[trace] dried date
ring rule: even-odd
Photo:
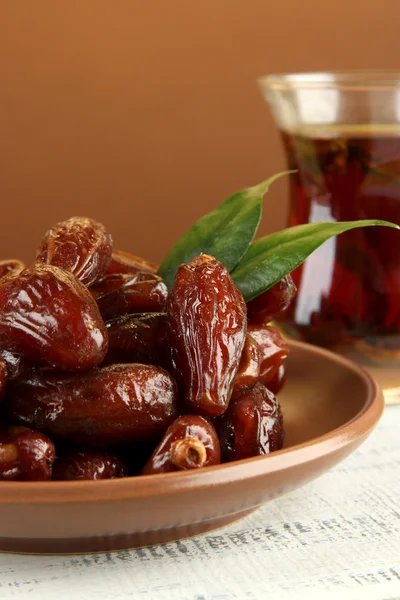
[[[286,365],[282,364],[277,371],[272,379],[269,380],[267,384],[268,389],[276,396],[282,389],[284,385],[286,380],[286,375],[285,366]]]
[[[140,272],[156,273],[158,269],[156,265],[144,259],[120,250],[113,250],[112,257],[107,270],[107,274],[128,273],[132,274]]]
[[[247,333],[244,347],[236,376],[234,382],[234,390],[253,385],[258,381],[260,374],[260,368],[261,358],[258,344],[254,338],[248,333]]]
[[[55,450],[54,445],[50,439],[44,434],[22,426],[10,426],[6,427],[0,427],[0,480],[7,481],[44,481],[51,479],[52,469],[52,465],[55,458]]]
[[[142,471],[143,474],[163,473],[173,471],[192,469],[219,464],[220,460],[220,445],[218,437],[212,422],[207,418],[196,415],[187,415],[178,418],[168,429],[164,436]]]
[[[58,369],[76,371],[89,369],[102,362],[107,350],[107,333],[96,304],[88,290],[71,274],[57,267],[48,265],[36,265],[26,269],[17,276],[0,278],[0,347],[13,353],[20,354],[28,359],[49,365]]]
[[[248,318],[251,323],[264,325],[273,320],[280,317],[288,308],[297,291],[296,287],[290,274],[288,274],[274,286],[254,299],[247,303]]]
[[[21,261],[17,259],[9,259],[5,260],[0,260],[0,278],[9,275],[17,275],[25,268],[25,264]]]
[[[0,350],[0,355],[5,363],[7,368],[8,378],[9,381],[12,381],[21,375],[25,371],[29,369],[33,368],[33,363],[29,361],[21,356],[13,353],[6,350]]]
[[[260,369],[258,381],[268,386],[268,383],[275,378],[277,372],[288,356],[288,348],[286,343],[281,336],[276,328],[271,326],[260,326],[249,323],[248,330],[248,334],[257,342],[260,356]]]
[[[118,457],[107,452],[91,450],[64,451],[56,459],[53,466],[53,480],[89,480],[110,479],[124,477],[128,477],[128,469]]]
[[[130,444],[159,439],[174,419],[178,417],[176,387],[170,375],[162,369],[154,366],[138,364],[112,365],[94,369],[82,374],[65,374],[49,371],[36,371],[16,381],[5,399],[6,411],[12,419],[26,425],[30,425],[55,437],[84,445],[102,447]]]
[[[119,274],[108,274],[103,277],[99,279],[93,284],[89,288],[91,293],[95,299],[99,298],[109,293],[113,292],[122,288],[130,283],[135,278],[131,274],[127,274],[123,273]]]
[[[256,384],[254,387],[244,390],[232,399],[225,414],[215,421],[221,444],[222,461],[227,462],[266,454],[282,448],[284,439],[282,414],[278,400],[271,391],[261,384]]]
[[[8,381],[8,371],[6,363],[2,357],[0,357],[0,401],[2,400],[5,395],[6,390]]]
[[[145,313],[122,316],[106,322],[109,342],[109,348],[104,363],[131,363],[135,362],[160,366],[171,371],[171,355],[168,334],[168,323],[166,313]]]
[[[165,310],[168,293],[167,287],[163,280],[156,275],[149,273],[139,273],[132,275],[111,275],[105,276],[109,279],[118,278],[123,284],[115,289],[105,293],[99,293],[96,299],[99,309],[104,320],[109,320],[127,314],[149,312],[161,312]]]
[[[74,274],[84,285],[89,285],[105,274],[111,260],[112,250],[112,239],[102,224],[86,217],[73,217],[55,225],[45,235],[38,250],[36,260],[40,263],[56,266],[64,269]]]
[[[183,393],[187,411],[195,412],[204,416],[217,416],[223,413],[228,405],[245,341],[247,321],[246,316],[246,306],[240,292],[234,284],[226,268],[212,256],[201,255],[188,264],[182,265],[178,270],[168,304],[169,331],[175,372]]]

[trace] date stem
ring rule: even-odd
[[[170,459],[174,465],[180,469],[189,469],[202,467],[207,459],[206,449],[203,443],[196,438],[185,438],[180,440],[177,440],[172,444],[171,449]]]

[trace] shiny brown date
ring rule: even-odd
[[[268,386],[269,381],[273,380],[280,367],[284,362],[288,355],[288,348],[286,343],[281,336],[276,328],[271,326],[260,326],[249,323],[248,330],[248,334],[257,342],[260,356],[260,371],[258,381]]]
[[[265,324],[280,316],[286,311],[295,295],[297,290],[290,273],[274,286],[254,299],[247,303],[248,318],[250,323]]]
[[[143,474],[163,473],[173,471],[192,469],[219,464],[220,460],[220,445],[218,437],[212,422],[207,418],[196,415],[187,415],[178,418],[168,429],[164,436],[142,471]]]
[[[261,360],[259,347],[257,342],[253,339],[249,333],[247,333],[245,343],[240,361],[239,366],[234,382],[234,390],[238,390],[240,388],[254,385],[258,381],[260,373],[260,366]]]
[[[246,316],[246,306],[240,292],[234,284],[226,268],[212,256],[201,255],[188,264],[182,265],[178,270],[168,303],[168,316],[170,328],[170,338],[175,371],[185,399],[186,410],[206,416],[217,416],[223,413],[227,408],[245,341],[247,321]]]
[[[256,384],[253,388],[244,390],[239,395],[232,398],[228,408],[224,415],[215,421],[221,444],[222,461],[227,462],[270,453],[275,450],[282,448],[284,436],[282,415],[278,401],[274,394],[261,384]]]
[[[116,456],[103,451],[84,450],[80,451],[69,451],[63,452],[56,459],[53,466],[53,480],[89,480],[110,479],[124,477],[128,476],[128,469],[120,459]]]
[[[117,278],[122,279],[122,285],[118,288],[105,293],[100,293],[96,298],[99,309],[104,320],[108,320],[120,316],[133,313],[152,312],[161,312],[165,310],[168,292],[167,286],[161,278],[156,275],[149,273],[138,273],[131,275],[107,275],[106,278]]]
[[[52,470],[52,466],[55,456],[55,449],[51,440],[45,434],[20,426],[9,426],[7,427],[0,427],[0,480],[5,481],[45,481],[51,478]]]
[[[8,380],[11,381],[15,379],[21,375],[25,371],[32,368],[33,364],[29,361],[21,356],[13,353],[6,350],[0,350],[0,355],[2,359],[6,364],[8,376]]]
[[[282,363],[272,379],[269,380],[267,384],[268,389],[276,396],[282,389],[284,385],[286,380],[286,376],[285,365]]]
[[[5,395],[8,379],[8,371],[6,363],[2,357],[0,355],[0,400],[2,400]]]
[[[157,269],[156,265],[144,259],[120,250],[114,250],[112,253],[112,257],[107,270],[107,274],[124,273],[128,273],[132,274],[140,272],[156,273]]]
[[[134,275],[123,273],[118,273],[116,274],[108,274],[103,277],[99,279],[93,284],[89,288],[91,293],[95,299],[99,298],[105,295],[120,289],[124,287],[129,284],[133,279],[134,282]]]
[[[131,363],[135,362],[160,366],[171,370],[171,355],[168,334],[168,323],[166,313],[145,313],[122,316],[106,322],[109,342],[109,348],[104,363]]]
[[[4,401],[8,413],[11,418],[23,424],[32,426],[47,433],[52,436],[84,445],[102,447],[137,443],[143,441],[160,439],[167,428],[178,415],[175,383],[168,373],[162,369],[154,366],[135,364],[123,365],[119,364],[94,369],[83,374],[66,374],[49,371],[35,372],[23,377],[15,382]]]
[[[25,268],[25,264],[21,261],[17,259],[10,259],[6,260],[0,260],[0,278],[7,275],[17,275]]]
[[[90,285],[105,273],[110,263],[112,252],[112,239],[102,224],[86,217],[73,217],[55,225],[45,235],[38,250],[36,260],[40,263],[56,266],[64,269],[74,274],[84,285]]]
[[[86,287],[71,274],[57,267],[48,265],[36,265],[26,269],[17,276],[0,278],[0,347],[13,353],[20,354],[33,361],[47,364],[58,369],[76,371],[89,369],[102,361],[107,351],[107,333],[96,304]]]

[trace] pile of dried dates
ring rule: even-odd
[[[287,308],[295,291],[290,275],[246,304],[225,266],[210,254],[200,254],[178,268],[169,290],[153,264],[113,248],[112,239],[102,224],[87,218],[75,217],[54,226],[44,236],[33,264],[27,267],[18,260],[0,261],[0,481],[102,479],[191,469],[266,454],[282,447],[284,435],[281,410],[276,395],[284,384],[287,347],[277,330],[267,323]]]

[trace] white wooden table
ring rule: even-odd
[[[308,486],[264,506],[248,518],[217,532],[183,541],[150,548],[104,554],[61,556],[0,555],[0,599],[19,598],[36,600],[123,600],[127,599],[160,600],[253,600],[264,599],[293,600],[298,598],[384,600],[400,598],[400,405],[387,407],[381,423],[369,439],[357,452],[336,468]]]

